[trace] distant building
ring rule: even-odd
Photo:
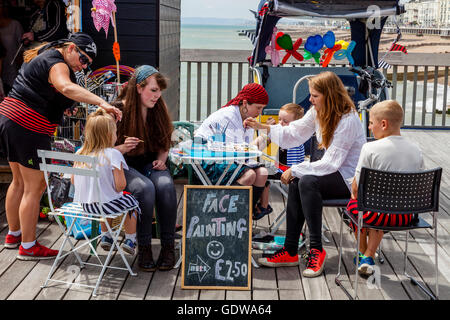
[[[425,28],[446,28],[450,27],[450,0],[414,0],[404,4],[406,11],[399,20],[402,25],[422,27]]]

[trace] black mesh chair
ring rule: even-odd
[[[358,230],[357,235],[356,254],[358,254],[360,239],[360,232],[361,228],[370,228],[385,231],[406,231],[406,236],[404,258],[404,275],[411,280],[412,283],[419,286],[431,299],[437,299],[439,294],[438,277],[437,229],[437,214],[439,207],[439,191],[442,172],[442,168],[438,168],[425,171],[404,173],[383,171],[365,168],[361,169],[360,179],[358,187],[358,220],[346,210],[340,212],[349,219],[356,225]],[[436,280],[435,296],[406,272],[408,256],[408,246],[409,230],[420,228],[430,228],[434,229],[435,250],[435,272]],[[380,212],[391,214],[413,214],[414,218],[409,226],[399,227],[379,227],[368,225],[363,222],[362,216],[364,211]],[[342,254],[342,237],[343,219],[341,219],[339,247],[339,260],[338,273],[335,279],[336,284],[341,287],[351,299],[350,295],[339,280]],[[433,225],[431,225],[418,216],[422,213],[431,213],[433,217]],[[356,265],[354,291],[354,298],[357,299],[358,277],[358,268]]]

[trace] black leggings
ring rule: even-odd
[[[329,175],[321,176],[306,175],[299,179],[295,178],[289,185],[288,199],[286,212],[287,216],[287,227],[285,243],[285,247],[291,256],[297,253],[299,237],[305,221],[305,219],[309,230],[310,244],[310,248],[322,250],[322,244],[321,240],[322,230],[322,209],[323,207],[322,200],[331,199],[350,198],[350,192],[345,181],[338,171]]]

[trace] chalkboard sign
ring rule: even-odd
[[[217,289],[250,290],[251,274],[252,204],[252,194],[251,187],[237,186],[196,186],[186,185],[184,189],[183,236],[182,289]]]

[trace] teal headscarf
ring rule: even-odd
[[[142,82],[149,77],[154,74],[159,72],[157,69],[149,65],[142,65],[135,69],[136,83],[138,84]]]

